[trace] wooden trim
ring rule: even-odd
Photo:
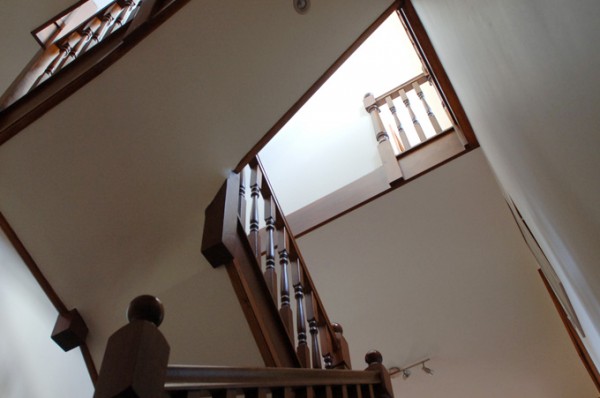
[[[600,392],[600,374],[589,354],[579,335],[570,321],[565,311],[541,269],[537,270],[546,288],[557,311],[578,354],[582,362],[599,392]]]
[[[15,249],[37,282],[59,314],[67,314],[69,311],[58,295],[43,274],[35,261],[23,244],[2,213],[0,213],[0,227],[4,232]]]
[[[382,185],[381,180],[386,178],[380,176],[383,171],[378,169],[348,185],[339,189],[296,211],[287,216],[288,221],[297,239],[318,228],[343,216],[398,188],[423,175],[428,173],[473,150],[474,148],[466,148],[458,153],[450,156],[432,166],[421,169],[407,168],[407,162],[414,162],[416,158],[421,157],[423,152],[434,150],[438,145],[441,151],[450,150],[446,139],[454,133],[453,129],[449,129],[414,147],[398,155],[400,165],[405,167],[406,178],[393,183],[386,189],[380,189],[375,192],[376,188]],[[356,193],[363,189],[365,192]]]
[[[469,120],[451,83],[419,17],[413,5],[411,0],[404,0],[399,8],[399,13],[415,46],[423,61],[429,70],[438,89],[440,94],[447,105],[457,125],[462,131],[466,138],[471,148],[475,148],[479,146],[478,142]]]
[[[386,19],[392,13],[397,10],[402,0],[396,0],[393,4],[388,7],[351,45],[304,94],[298,100],[271,128],[247,154],[243,157],[234,170],[236,172],[240,172],[251,160],[255,158],[264,147],[302,107],[355,51]]]
[[[45,277],[39,267],[7,220],[1,212],[0,215],[0,227],[23,261],[44,293],[61,316],[69,313],[69,311],[54,289]],[[80,345],[82,355],[93,384],[96,381],[98,376],[96,368],[86,343]]]
[[[0,111],[0,146],[44,114],[99,75],[133,48],[142,40],[156,29],[189,2],[191,0],[174,0],[162,9],[148,21],[127,36],[127,24],[113,34],[107,37],[92,49],[80,56],[77,62],[72,62],[54,76],[5,109]]]

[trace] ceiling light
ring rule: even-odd
[[[293,0],[294,8],[298,13],[303,14],[307,13],[310,7],[310,0]]]

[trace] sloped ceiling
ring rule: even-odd
[[[163,329],[172,345],[171,361],[207,364],[260,365],[258,353],[224,270],[213,270],[200,255],[203,212],[227,174],[281,116],[387,6],[387,1],[374,5],[359,1],[330,1],[314,4],[310,15],[299,16],[288,1],[247,2],[193,1],[115,65],[0,148],[0,208],[67,306],[78,308],[90,326],[89,345],[98,364],[108,335],[123,323],[123,314],[131,297],[147,292],[163,298],[167,313]],[[11,0],[2,14],[4,18],[18,18],[35,5]],[[28,25],[2,24],[2,40],[28,35]],[[22,58],[28,59],[20,52],[15,57]]]

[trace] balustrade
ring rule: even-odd
[[[186,398],[205,396],[216,398],[265,398],[269,396],[276,398],[326,398],[339,397],[372,398],[394,398],[389,373],[382,363],[382,355],[376,351],[371,351],[364,357],[368,367],[362,371],[285,368],[262,368],[218,367],[168,364],[170,348],[168,343],[158,328],[164,316],[164,309],[159,300],[151,296],[143,295],[133,300],[128,311],[128,323],[113,334],[108,341],[98,380],[95,386],[94,398],[136,397],[141,398],[171,397]]]
[[[4,109],[29,92],[56,74],[78,57],[89,50],[135,17],[140,1],[124,0],[115,0],[85,20],[70,32],[64,34],[60,30],[65,28],[64,23],[51,35],[46,43],[42,43],[43,47],[34,57],[0,99],[0,109]]]
[[[238,176],[239,186],[235,192],[236,198],[237,219],[241,228],[245,230],[244,236],[251,250],[251,256],[256,259],[255,266],[263,276],[263,282],[279,315],[280,321],[289,338],[300,366],[308,368],[322,368],[324,363],[328,367],[350,368],[349,351],[343,351],[345,341],[341,333],[329,320],[313,284],[304,261],[270,184],[263,171],[259,159],[255,158]],[[203,250],[207,258],[211,256],[208,249]],[[246,212],[249,212],[249,222],[246,226]],[[248,199],[248,184],[251,192]],[[250,175],[248,183],[246,175]],[[324,358],[330,358],[329,362]]]

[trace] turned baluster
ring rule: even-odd
[[[71,51],[71,47],[67,40],[55,45],[58,50],[58,52],[51,62],[47,66],[43,73],[37,78],[31,87],[32,90],[53,75],[58,69],[64,59],[69,55]]]
[[[431,124],[436,134],[442,133],[441,127],[436,117],[428,103],[422,90],[418,82],[412,82],[412,86],[419,99],[421,100],[424,108],[427,114]]]
[[[260,189],[262,178],[261,172],[257,164],[251,165],[251,176],[250,180],[251,198],[250,225],[249,239],[254,254],[260,261],[261,249],[259,231],[259,207]]]
[[[277,291],[277,276],[275,266],[276,262],[275,257],[275,239],[274,235],[275,227],[275,211],[273,199],[269,190],[263,188],[263,193],[266,239],[266,254],[265,258],[266,262],[266,268],[264,274],[265,280],[273,298],[275,305],[278,306]],[[288,296],[288,306],[289,304],[289,294]]]
[[[309,291],[305,296],[307,318],[311,337],[311,351],[312,367],[316,369],[322,368],[321,356],[320,352],[319,339],[319,334],[316,316],[315,313],[315,307],[314,302],[313,293]]]
[[[304,309],[305,298],[303,284],[303,271],[299,259],[296,259],[292,268],[292,277],[296,302],[296,324],[298,340],[297,349],[297,353],[302,367],[306,368],[310,367],[310,354],[307,342],[307,334],[305,308]]]
[[[278,252],[281,269],[281,279],[280,288],[281,302],[280,315],[292,342],[294,341],[293,322],[293,315],[290,302],[289,264],[290,256],[288,251],[289,243],[289,238],[288,233],[284,225],[281,223],[278,227]],[[280,214],[280,220],[282,219]]]
[[[238,212],[238,216],[245,231],[247,226],[246,221],[247,223],[246,216],[247,207],[246,198],[246,167],[240,171],[239,191]]]
[[[170,348],[166,340],[157,327],[161,324],[164,316],[163,307],[159,300],[151,296],[146,295],[138,297],[131,302],[127,315],[129,323],[113,334],[108,341],[101,368],[95,388],[94,398],[136,397],[141,398],[154,398],[164,396],[164,388]]]
[[[424,133],[423,129],[416,116],[411,106],[410,102],[404,89],[399,90],[399,94],[411,118],[413,125],[418,136],[420,141],[423,142],[427,139]]]
[[[380,116],[380,111],[374,97],[371,93],[367,93],[364,98],[364,105],[366,110],[370,114],[378,143],[378,149],[388,181],[390,183],[402,178],[402,173],[395,155],[387,133]]]
[[[393,117],[397,127],[398,131],[398,138],[402,147],[401,150],[406,150],[411,148],[411,145],[397,113],[397,109],[394,104],[393,100],[389,95],[385,99],[387,105]]]

